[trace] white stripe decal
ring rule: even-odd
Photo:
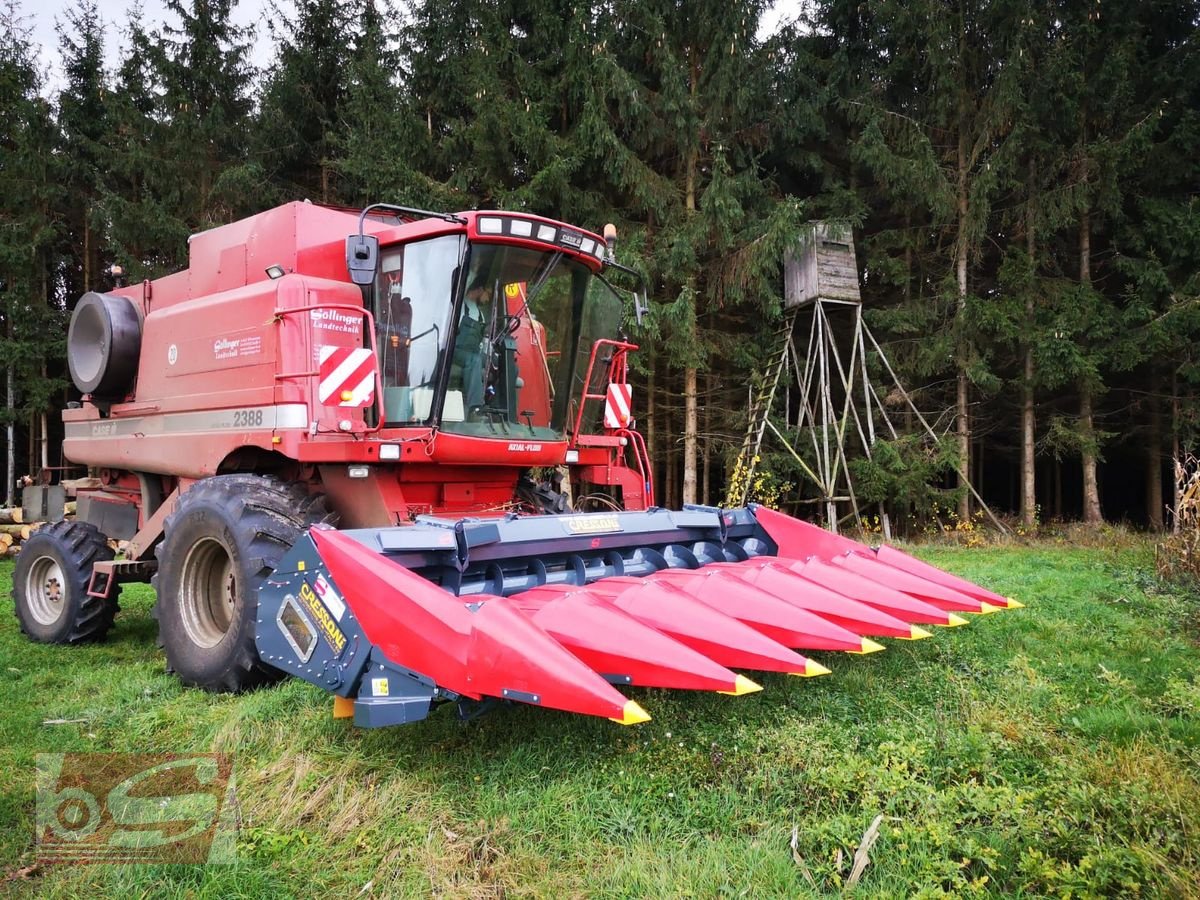
[[[333,394],[341,389],[345,381],[362,365],[364,360],[362,352],[352,352],[334,369],[333,373],[323,378],[320,384],[319,397],[322,403],[326,402]]]
[[[631,401],[632,387],[627,383],[610,383],[606,393],[604,419],[604,427],[610,429],[617,429],[626,427],[631,419]]]
[[[375,379],[375,373],[373,369],[363,379],[358,386],[353,389],[351,400],[341,405],[352,406],[360,406],[366,404],[373,392]]]
[[[307,429],[309,424],[307,404],[281,404],[218,410],[158,414],[133,417],[121,417],[64,423],[66,439],[96,439],[214,432]]]

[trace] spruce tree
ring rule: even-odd
[[[65,83],[57,98],[57,119],[59,134],[60,183],[62,187],[60,218],[63,222],[62,251],[66,260],[64,278],[69,303],[98,283],[105,258],[105,227],[100,201],[108,162],[106,145],[112,128],[111,107],[113,96],[104,67],[104,29],[95,0],[79,0],[64,13],[57,27]]]
[[[276,26],[273,19],[267,19],[276,43],[274,63],[267,72],[255,131],[256,154],[281,201],[305,197],[328,204],[337,200],[336,169],[336,134],[345,100],[352,45],[359,4],[332,0],[301,0],[295,4],[293,14]]]
[[[101,183],[101,211],[113,257],[135,279],[154,277],[176,270],[186,262],[186,243],[190,230],[187,218],[181,214],[177,180],[190,178],[165,151],[170,121],[160,108],[162,85],[157,61],[161,58],[153,36],[144,26],[140,6],[131,8],[123,32],[121,61],[116,72],[109,114],[110,127],[105,142],[105,169]]]
[[[256,211],[263,205],[259,193],[264,180],[261,166],[245,158],[251,119],[251,89],[253,72],[248,61],[249,31],[235,25],[230,15],[237,0],[167,0],[167,9],[176,21],[165,24],[152,43],[152,61],[162,85],[157,114],[163,126],[154,149],[175,168],[173,180],[159,186],[166,211],[190,231],[202,230]]]
[[[0,335],[0,359],[4,360],[6,406],[1,416],[6,428],[5,500],[12,505],[19,458],[16,447],[18,422],[44,422],[44,413],[53,407],[64,382],[48,376],[48,361],[62,356],[63,314],[53,300],[57,234],[53,213],[58,194],[54,160],[55,130],[49,103],[44,98],[38,58],[19,6],[12,0],[0,8],[0,199],[0,308],[3,314],[3,331]],[[37,459],[26,459],[30,473],[37,465]]]
[[[871,172],[884,200],[911,209],[910,227],[920,222],[937,235],[935,269],[924,273],[922,290],[936,284],[935,294],[882,320],[922,335],[915,370],[933,374],[952,358],[955,383],[954,404],[959,465],[959,518],[969,518],[972,435],[971,414],[972,388],[994,389],[997,385],[986,344],[976,339],[979,321],[989,315],[980,285],[971,283],[974,265],[988,246],[991,211],[1003,173],[1016,162],[1016,143],[1010,140],[1021,87],[1015,61],[1021,50],[1020,19],[1007,4],[960,2],[948,14],[935,5],[879,4],[862,24],[878,69],[871,73],[881,87],[852,100],[856,120],[854,158]],[[826,19],[841,11],[841,2],[826,6]]]

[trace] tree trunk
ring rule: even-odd
[[[698,417],[697,392],[697,366],[690,365],[685,368],[684,389],[685,410],[684,415],[684,449],[682,499],[685,504],[697,503]],[[689,217],[696,213],[696,182],[698,149],[693,147],[687,151],[685,163],[685,206]],[[689,353],[696,353],[697,333],[696,283],[693,276],[688,282],[690,302],[692,306],[690,344]],[[699,72],[694,57],[690,70],[690,91],[693,104],[698,90]]]
[[[693,504],[697,502],[698,421],[697,386],[697,369],[689,366],[685,371],[685,382],[684,465],[682,499],[684,504]]]
[[[6,425],[6,472],[5,505],[10,507],[14,505],[15,467],[15,423],[11,416]],[[12,410],[15,406],[15,373],[13,364],[10,360],[6,367],[6,393],[7,409]],[[11,345],[13,337],[13,331],[12,310],[15,304],[10,299],[8,304],[7,329],[7,336]]]
[[[1092,391],[1089,385],[1083,384],[1080,391],[1080,425],[1082,444],[1081,458],[1083,473],[1083,519],[1085,524],[1096,525],[1103,523],[1098,489],[1097,472],[1097,463],[1098,455],[1096,451]]]
[[[658,416],[655,401],[656,378],[655,373],[655,364],[652,359],[647,376],[646,405],[646,436],[647,452],[649,459],[649,472],[648,476],[653,486],[661,486],[662,482],[657,476],[660,454],[658,444]]]
[[[971,512],[970,495],[967,489],[971,471],[970,460],[969,385],[967,370],[968,347],[965,340],[961,340],[957,349],[957,375],[956,408],[959,489],[961,493],[958,503],[958,516],[961,521],[969,520]],[[960,120],[958,143],[958,185],[957,189],[958,231],[956,243],[957,313],[960,318],[964,315],[968,288],[967,275],[968,249],[967,218],[969,213],[967,186],[967,156],[965,122]]]
[[[1030,283],[1025,303],[1025,338],[1023,352],[1021,494],[1021,505],[1022,523],[1029,530],[1037,526],[1036,466],[1035,453],[1036,432],[1034,378],[1035,371],[1032,338],[1035,321],[1035,306],[1033,286],[1036,282],[1036,249],[1035,226],[1033,214],[1033,195],[1035,180],[1035,163],[1031,156],[1028,167],[1027,191],[1029,195],[1026,213],[1026,246],[1030,271]]]
[[[85,210],[83,214],[83,252],[82,256],[83,292],[85,293],[91,290],[91,234],[89,224],[87,211]]]
[[[1181,524],[1179,519],[1182,487],[1178,474],[1182,467],[1181,446],[1179,433],[1180,425],[1180,403],[1179,399],[1177,373],[1173,371],[1171,384],[1172,398],[1172,465],[1171,469],[1173,488],[1172,511],[1172,532],[1177,535],[1181,529]]]
[[[1054,498],[1054,516],[1056,520],[1061,520],[1063,516],[1063,473],[1061,460],[1056,460],[1054,468],[1054,485],[1055,489]]]
[[[665,403],[663,408],[665,467],[664,483],[665,505],[669,508],[677,508],[676,498],[677,494],[677,446],[676,423],[673,406],[673,402]],[[664,393],[666,397],[671,398],[671,381],[669,371],[667,376],[668,386]]]
[[[1149,398],[1150,404],[1148,438],[1146,452],[1146,502],[1147,524],[1149,529],[1156,532],[1162,531],[1164,527],[1164,501],[1162,485],[1162,458],[1161,449],[1162,441],[1160,412],[1156,395]]]
[[[703,427],[704,433],[701,480],[701,502],[706,505],[710,504],[712,499],[711,486],[712,440],[712,409],[714,404],[713,391],[713,379],[712,372],[707,372],[705,379],[705,406]]]
[[[1083,519],[1086,524],[1095,525],[1103,522],[1097,480],[1098,452],[1094,425],[1093,386],[1085,381],[1080,385],[1080,410],[1081,458],[1083,481]],[[1080,270],[1080,280],[1083,285],[1090,286],[1090,211],[1085,208],[1080,219],[1079,246]]]

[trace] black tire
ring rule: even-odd
[[[93,524],[77,521],[62,521],[41,528],[23,543],[13,573],[13,595],[16,615],[22,631],[34,641],[45,643],[77,643],[102,640],[112,626],[118,608],[115,590],[108,599],[88,596],[87,591],[94,564],[115,557],[105,537]]]
[[[236,474],[209,477],[184,492],[174,512],[166,520],[164,538],[156,550],[158,569],[151,582],[157,594],[154,612],[168,665],[185,684],[217,692],[239,692],[279,679],[283,674],[260,661],[255,644],[258,589],[309,525],[329,520],[322,495],[309,495],[303,485],[289,484],[268,476]]]

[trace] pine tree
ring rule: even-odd
[[[678,376],[683,402],[681,501],[697,502],[699,490],[699,373],[714,352],[747,354],[743,342],[720,339],[732,331],[728,318],[738,304],[749,303],[759,319],[778,312],[778,291],[770,278],[781,262],[782,235],[794,229],[795,207],[779,206],[758,164],[769,128],[769,67],[755,36],[762,9],[761,3],[662,3],[617,4],[609,15],[598,13],[592,31],[592,68],[597,74],[589,88],[577,88],[582,99],[576,143],[587,160],[581,172],[602,179],[611,203],[640,224],[647,266],[663,299],[654,318],[663,363]]]
[[[248,61],[249,33],[232,22],[231,15],[235,0],[167,0],[167,9],[179,22],[165,25],[152,43],[152,62],[161,81],[162,92],[158,108],[160,122],[166,126],[160,133],[154,149],[174,167],[174,180],[159,186],[166,211],[193,232],[227,222],[262,208],[259,195],[264,181],[261,165],[245,159],[251,109],[250,91],[253,73]]]
[[[185,176],[162,149],[168,124],[159,113],[159,99],[162,89],[156,63],[158,56],[152,37],[143,26],[140,7],[133,7],[126,22],[123,54],[116,74],[109,114],[110,127],[105,142],[105,171],[101,183],[101,205],[107,240],[115,261],[124,266],[133,279],[156,277],[174,270],[186,261],[186,241],[190,231],[186,220],[177,214],[174,181]]]
[[[64,71],[64,85],[57,98],[57,121],[60,135],[57,158],[61,161],[60,182],[63,188],[60,216],[65,225],[62,232],[62,251],[68,260],[64,274],[68,303],[97,284],[105,257],[104,224],[100,203],[107,162],[106,143],[112,127],[111,114],[112,93],[104,67],[104,31],[95,0],[79,0],[65,12],[57,28]]]
[[[267,176],[283,201],[307,197],[328,204],[339,198],[335,182],[337,135],[346,95],[348,73],[358,5],[337,0],[302,0],[295,4],[294,14],[279,27],[268,21],[276,42],[276,59],[266,76],[255,133],[256,157],[261,160]],[[371,6],[371,18],[378,18]]]
[[[429,157],[429,140],[413,106],[396,36],[385,27],[385,19],[395,19],[395,12],[387,5],[380,9],[373,0],[365,0],[359,14],[360,32],[354,42],[347,74],[346,96],[341,106],[334,141],[336,160],[335,164],[346,199],[353,203],[388,202],[431,208],[456,205],[445,188],[435,182],[419,164]]]
[[[988,315],[980,284],[972,285],[973,264],[987,247],[991,210],[1003,172],[1016,163],[1016,144],[1011,140],[1013,116],[1021,98],[1017,67],[1009,63],[1020,53],[1020,21],[1008,4],[972,3],[963,0],[948,13],[936,4],[879,4],[861,24],[879,69],[869,74],[883,87],[853,99],[857,135],[853,148],[854,158],[871,172],[885,201],[909,209],[909,228],[920,222],[937,234],[936,250],[943,267],[923,275],[922,292],[932,282],[938,285],[937,295],[880,320],[922,335],[915,369],[932,374],[948,356],[954,361],[956,434],[959,460],[959,517],[970,516],[970,498],[965,488],[970,481],[972,453],[971,386],[993,389],[998,384],[989,362],[989,348],[977,339],[979,319]],[[826,7],[825,18],[831,22],[842,11],[839,3]]]
[[[64,383],[47,375],[47,359],[62,358],[63,312],[52,303],[56,234],[53,210],[57,198],[56,175],[52,167],[55,135],[50,106],[43,97],[38,59],[19,8],[12,0],[0,9],[0,199],[0,300],[3,312],[3,333],[0,337],[0,357],[5,363],[6,406],[2,416],[6,429],[5,499],[12,506],[17,462],[17,424],[24,420],[37,421],[51,408]],[[37,460],[28,459],[29,470],[34,469]]]

